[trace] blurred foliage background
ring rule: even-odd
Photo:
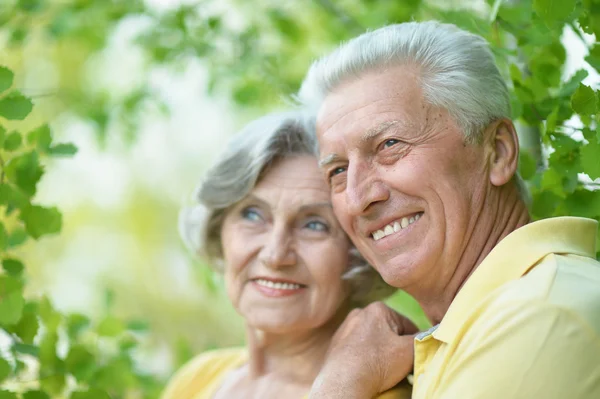
[[[391,22],[432,19],[451,22],[488,38],[511,89],[514,119],[517,123],[523,148],[519,170],[531,188],[531,209],[535,219],[565,214],[600,218],[600,134],[598,92],[600,0],[315,0],[295,1],[255,0],[0,0],[0,158],[2,162],[0,246],[4,266],[0,278],[0,358],[0,398],[155,398],[171,372],[194,354],[207,349],[244,343],[242,325],[223,294],[221,278],[186,252],[177,234],[177,213],[229,135],[258,114],[288,106],[310,62],[346,39]],[[400,292],[389,303],[410,316],[424,329],[428,323],[412,299]]]

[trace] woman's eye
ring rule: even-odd
[[[252,221],[258,221],[262,220],[262,218],[255,208],[244,208],[241,213],[243,218]]]
[[[305,227],[309,229],[314,231],[325,232],[329,231],[329,230],[328,226],[324,223],[319,221],[311,221],[306,224]]]
[[[399,140],[393,139],[388,139],[383,143],[383,147],[386,148],[392,147],[394,145],[400,142]]]

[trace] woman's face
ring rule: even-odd
[[[228,295],[233,304],[249,325],[267,332],[283,333],[320,327],[332,318],[348,297],[348,284],[340,278],[348,267],[350,243],[334,216],[330,201],[329,190],[319,171],[316,158],[308,155],[291,157],[279,161],[269,169],[248,196],[229,210],[225,218],[221,231],[225,264],[225,279]]]

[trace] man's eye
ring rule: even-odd
[[[393,139],[388,139],[383,143],[383,147],[386,148],[392,147],[394,145],[400,142],[399,140]]]
[[[332,170],[331,171],[329,176],[332,177],[339,174],[343,173],[347,170],[346,169],[345,167],[337,167]]]

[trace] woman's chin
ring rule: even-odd
[[[307,320],[297,319],[299,320],[290,319],[289,315],[283,315],[283,318],[278,318],[272,317],[268,320],[261,319],[261,320],[247,320],[248,327],[260,330],[265,334],[282,335],[296,335],[311,331],[314,331],[324,324],[322,320]]]

